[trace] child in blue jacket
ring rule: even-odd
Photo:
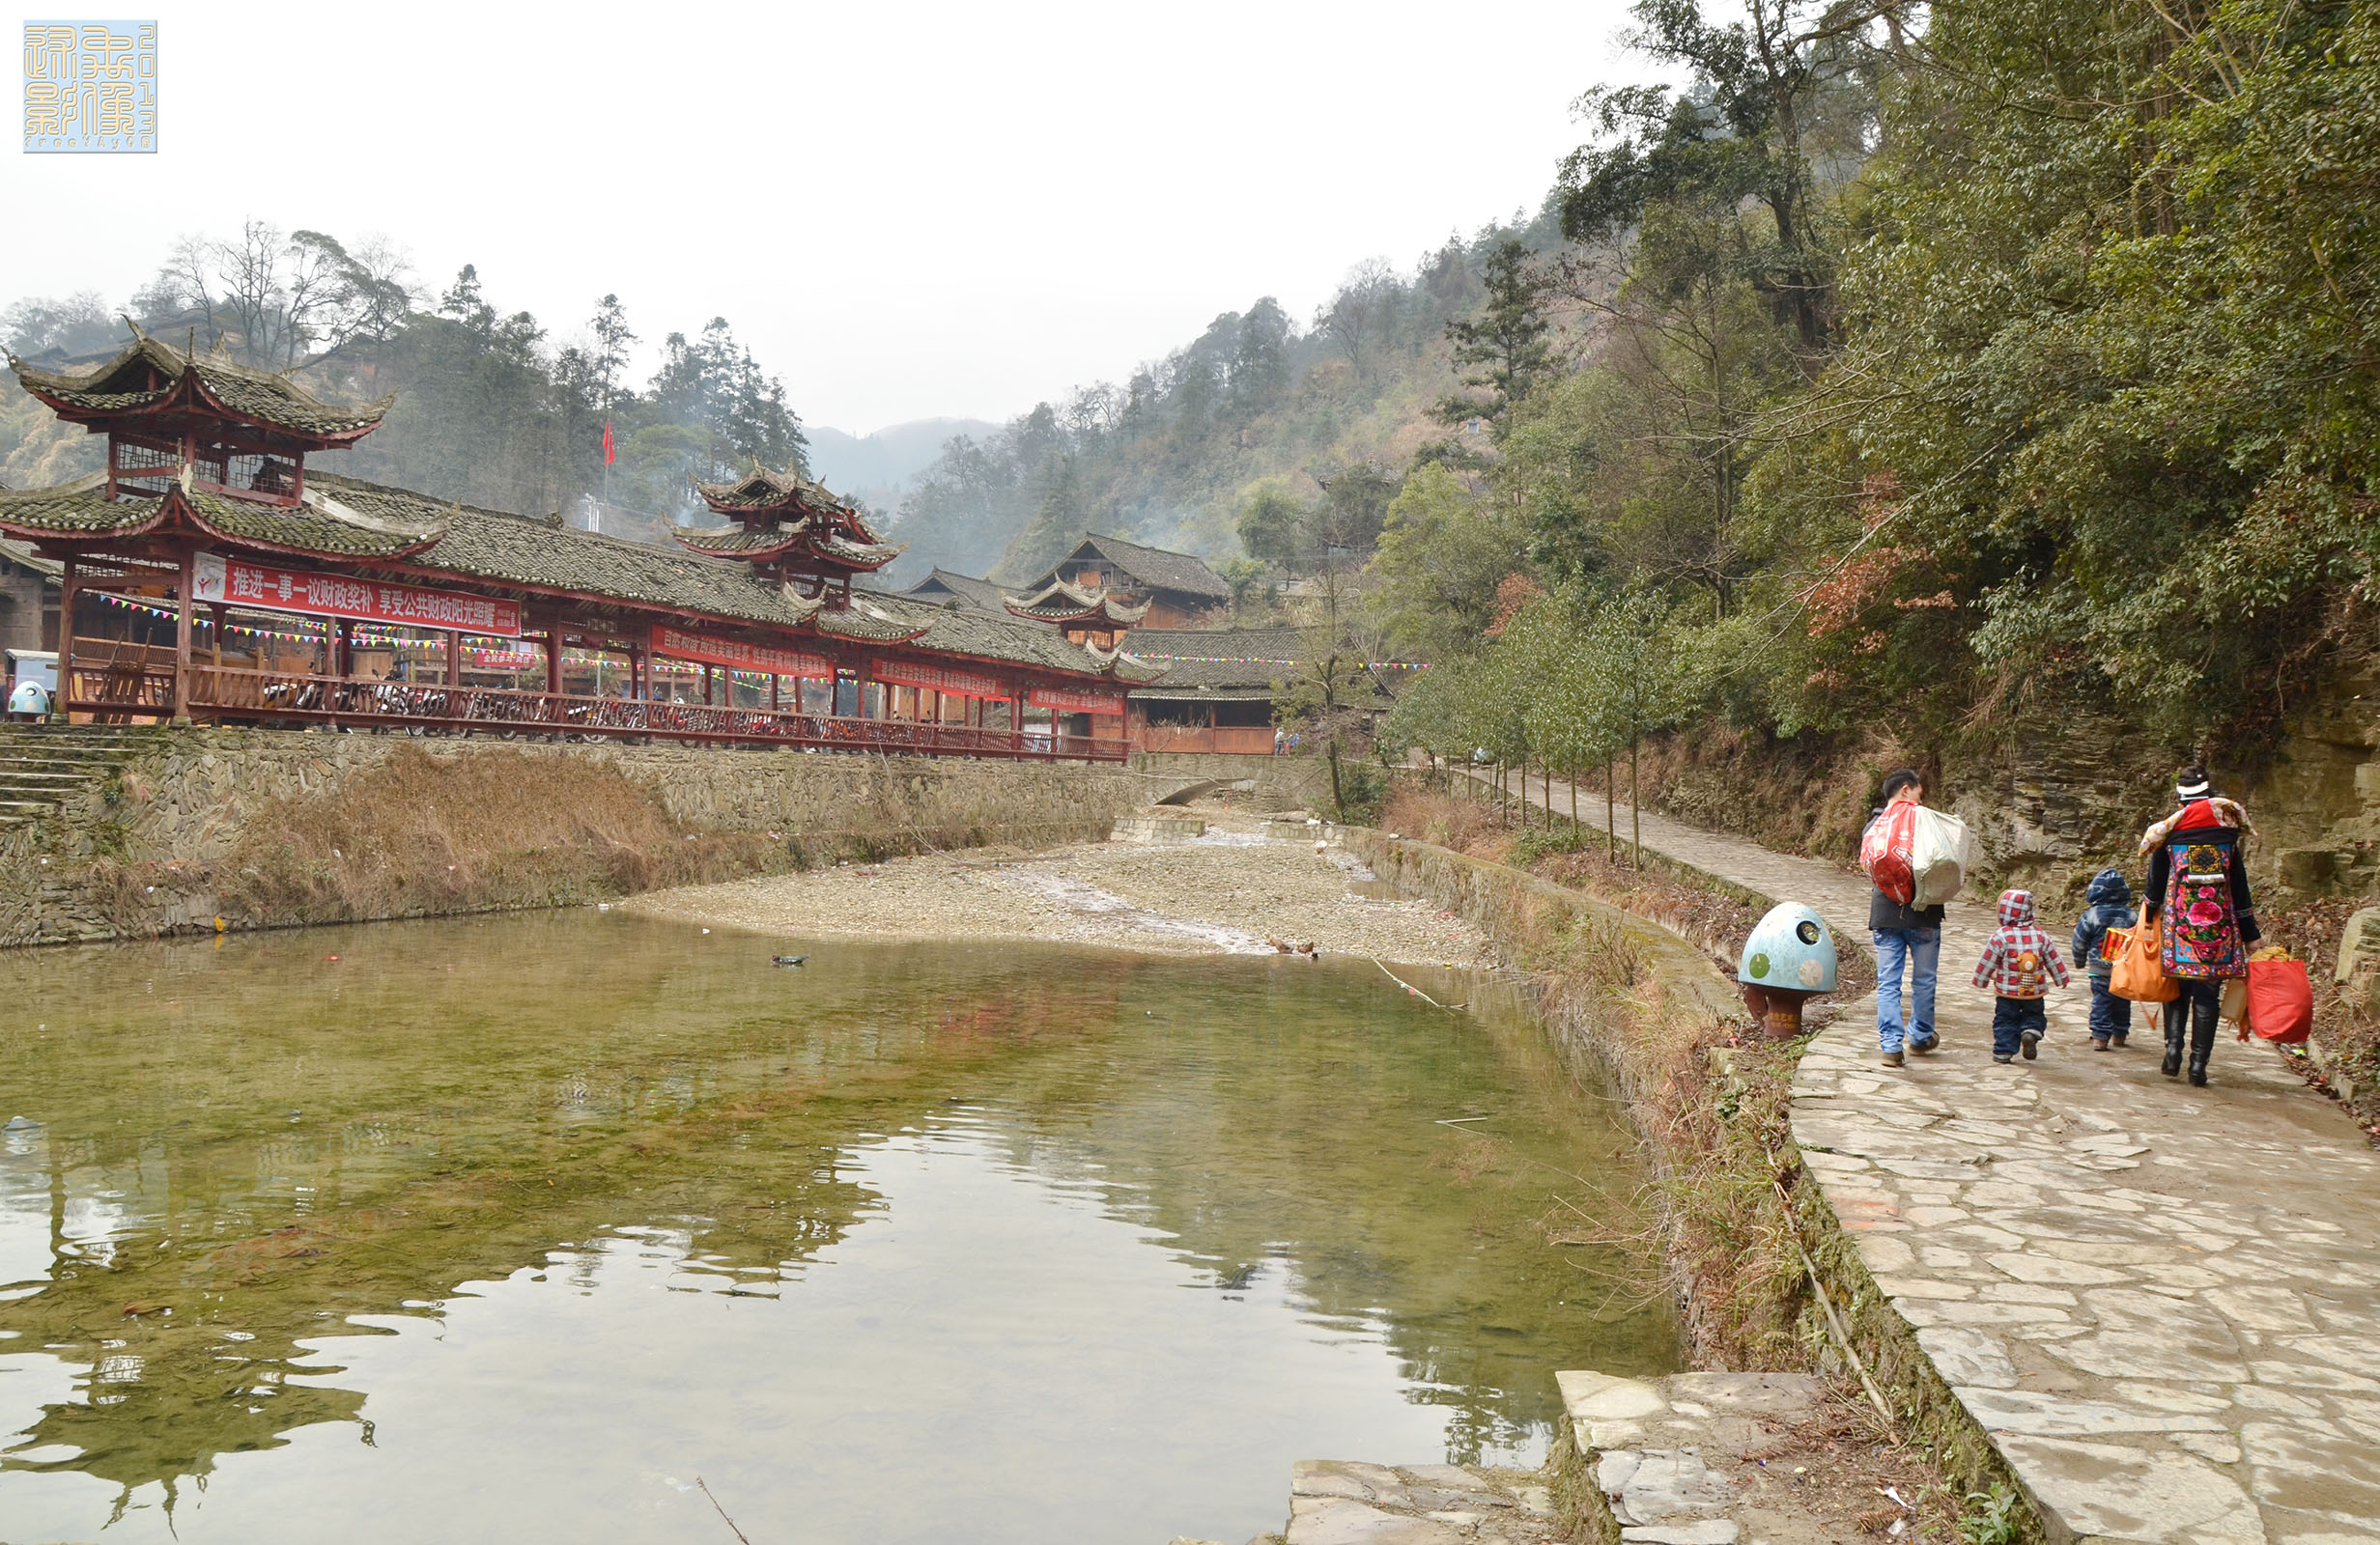
[[[2111,991],[2112,961],[2103,953],[2109,929],[2136,927],[2139,919],[2125,877],[2119,869],[2108,867],[2091,880],[2085,896],[2088,904],[2075,927],[2071,941],[2074,958],[2085,966],[2092,995],[2088,1025],[2092,1051],[2102,1053],[2126,1044],[2130,1027],[2132,1004]]]

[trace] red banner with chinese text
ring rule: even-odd
[[[818,655],[692,632],[664,625],[654,625],[650,632],[649,647],[654,654],[755,672],[811,679],[834,679],[835,671],[831,662]]]
[[[1034,688],[1029,698],[1033,706],[1062,712],[1121,716],[1126,712],[1123,693],[1065,688]]]
[[[286,569],[211,553],[195,554],[193,599],[203,603],[354,619],[479,634],[517,637],[523,632],[521,604],[513,601]]]
[[[902,660],[877,660],[871,668],[871,677],[878,682],[937,691],[947,696],[1000,700],[1012,696],[1011,688],[989,675],[923,663]]]

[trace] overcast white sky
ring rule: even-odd
[[[477,263],[490,299],[569,334],[603,292],[617,292],[647,343],[724,314],[810,422],[860,432],[933,414],[1003,419],[1083,380],[1115,379],[1267,292],[1304,319],[1354,261],[1384,254],[1404,268],[1449,235],[1537,205],[1578,133],[1568,105],[1588,84],[1644,73],[1615,46],[1624,0],[1470,6],[1359,3],[708,4],[504,6],[317,4],[90,6],[74,15],[154,14],[160,21],[160,152],[155,155],[0,154],[0,225],[34,224],[40,237],[0,241],[0,298],[97,289],[120,303],[180,233],[230,234],[248,215],[350,239],[381,231],[411,250],[418,281],[441,289],[463,262]]]

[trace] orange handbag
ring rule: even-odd
[[[2137,1002],[2163,1003],[2178,997],[2180,989],[2163,970],[2158,923],[2153,919],[2130,929],[2109,931],[2121,936],[2111,973],[2110,990],[2117,996]]]

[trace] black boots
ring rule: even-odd
[[[2182,1073],[2187,1043],[2189,1083],[2204,1087],[2217,1031],[2220,1009],[2219,984],[2213,992],[2194,986],[2185,987],[2180,997],[2164,1004],[2165,1053],[2162,1071],[2168,1078]]]

